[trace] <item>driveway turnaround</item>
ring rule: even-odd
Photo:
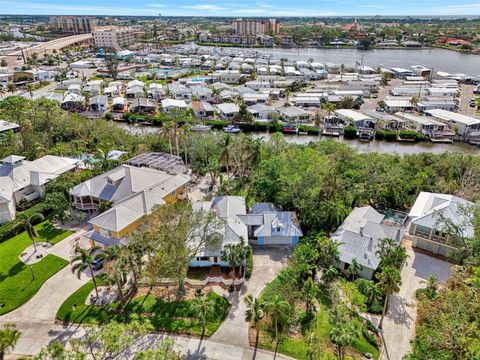
[[[445,281],[450,275],[450,271],[452,264],[417,251],[410,246],[405,246],[409,256],[407,263],[401,271],[402,279],[402,285],[399,292],[391,296],[389,308],[383,324],[383,329],[381,333],[383,344],[380,360],[401,360],[411,350],[410,340],[414,338],[417,313],[416,304],[416,290],[425,287],[424,281],[433,274],[437,274],[440,283]],[[379,321],[379,316],[370,316],[369,317],[374,324],[378,325]]]

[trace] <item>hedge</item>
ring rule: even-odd
[[[251,275],[253,270],[253,256],[252,251],[248,251],[248,255],[246,260],[245,271],[245,276],[246,278],[250,278]]]
[[[399,132],[399,136],[402,138],[407,139],[413,139],[416,141],[423,141],[427,140],[427,137],[424,135],[416,131],[412,130],[402,130]]]
[[[357,137],[357,130],[355,127],[351,126],[346,126],[344,129],[344,137],[349,139],[353,139]]]
[[[19,217],[29,217],[36,213],[40,213],[45,216],[49,215],[51,208],[46,204],[42,202],[37,204],[22,212],[18,212],[16,215],[16,219],[6,223],[0,226],[0,243],[5,241],[21,233],[24,229],[18,226],[20,224]],[[32,223],[35,225],[37,223]]]

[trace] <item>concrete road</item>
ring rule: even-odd
[[[402,284],[400,292],[391,296],[389,308],[383,325],[382,338],[384,342],[380,359],[383,360],[401,360],[411,350],[410,340],[414,338],[417,314],[415,293],[417,289],[425,287],[424,281],[429,277],[434,274],[438,275],[439,282],[444,282],[450,275],[452,264],[417,251],[407,244],[407,252],[409,256],[406,266],[402,270]],[[378,325],[380,317],[369,315],[369,319],[375,324]]]

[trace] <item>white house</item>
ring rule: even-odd
[[[169,112],[173,110],[186,110],[188,107],[185,101],[183,100],[165,99],[161,101],[162,112]]]
[[[224,119],[231,119],[235,117],[238,113],[239,111],[239,106],[233,103],[223,103],[216,105],[216,106],[220,114],[220,117]]]
[[[408,215],[408,235],[411,237],[413,246],[438,254],[445,256],[449,255],[455,247],[455,240],[458,236],[468,238],[474,236],[474,230],[470,219],[470,215],[472,203],[464,199],[451,195],[425,192],[421,192],[415,202]],[[461,232],[456,233],[453,228]]]
[[[472,117],[441,109],[432,109],[430,110],[426,110],[425,114],[434,118],[435,119],[447,124],[459,135],[465,136],[474,131],[480,131],[480,118]]]
[[[30,202],[44,195],[46,183],[69,171],[75,170],[81,160],[49,155],[40,158],[33,161],[27,161],[23,156],[12,155],[5,158],[0,161],[0,222],[3,223],[15,219],[15,213],[16,205],[24,201]]]
[[[358,207],[353,210],[331,237],[334,242],[338,243],[339,257],[340,262],[336,266],[341,270],[346,270],[351,266],[354,259],[364,268],[359,272],[359,276],[366,279],[373,279],[374,274],[380,263],[380,259],[376,253],[378,246],[380,240],[388,238],[394,240],[396,244],[400,243],[404,233],[403,229],[399,227],[395,227],[384,222],[385,216],[369,206]]]
[[[218,196],[209,201],[198,201],[193,203],[192,206],[195,211],[211,211],[215,212],[216,216],[221,219],[222,223],[218,232],[219,236],[215,236],[215,244],[207,243],[196,255],[190,262],[190,267],[209,267],[215,265],[225,267],[229,267],[228,263],[221,260],[222,253],[226,245],[236,245],[244,242],[247,246],[248,238],[248,229],[246,224],[241,220],[240,216],[246,214],[245,198],[236,196]]]

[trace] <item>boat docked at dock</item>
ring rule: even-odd
[[[228,125],[228,126],[223,128],[224,132],[229,133],[235,134],[236,133],[240,133],[241,131],[242,130],[235,125]]]

